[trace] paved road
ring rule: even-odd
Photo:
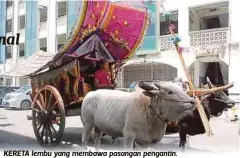
[[[33,148],[31,149],[39,148],[35,138],[31,124],[31,121],[26,120],[26,115],[31,111],[13,110],[7,110],[0,107],[0,148],[3,149],[21,148],[22,149],[26,148],[28,149]],[[239,150],[239,145],[238,126],[237,122],[232,122],[224,117],[214,118],[210,123],[214,132],[214,136],[208,137],[205,135],[201,135],[190,137],[190,144],[187,149],[190,153],[190,151],[217,152],[229,152]],[[82,124],[79,116],[77,117],[68,117],[66,123],[66,127],[64,135],[62,139],[63,141],[59,147],[62,148],[78,149],[81,142]],[[153,148],[159,150],[177,150],[179,139],[177,133],[167,133],[161,142],[154,145]],[[102,142],[101,148],[109,150],[114,149],[121,147],[123,142],[122,138],[116,139],[113,145],[109,137],[105,136]]]

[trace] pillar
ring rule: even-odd
[[[38,1],[26,1],[26,19],[25,36],[25,57],[28,57],[35,53],[37,50],[37,40],[38,22],[37,18],[38,14]]]
[[[17,36],[16,35],[18,32],[19,24],[18,26],[19,22],[19,2],[17,1],[12,1],[14,2],[13,5],[13,13],[14,11],[13,18],[13,32],[12,30],[13,36]],[[12,48],[13,46],[12,51],[12,56],[13,66],[14,68],[17,62],[18,54],[18,45],[13,45]]]
[[[79,7],[83,6],[83,1],[68,1],[67,4],[67,36],[69,35],[72,29],[73,28],[76,21],[78,17],[78,11]]]
[[[157,12],[156,19],[157,17],[156,22],[156,29],[157,43],[157,51],[160,52],[160,48],[161,50],[160,45],[160,38],[159,40],[160,36],[160,13],[161,1],[156,1],[156,14]]]
[[[6,17],[7,19],[6,12],[7,14],[6,9],[7,11],[6,5],[6,1],[0,1],[0,22],[1,20],[0,27],[0,36],[6,36]],[[0,45],[0,64],[3,64],[1,63],[5,64],[5,45]],[[6,65],[2,66],[5,67],[5,66]],[[2,70],[5,71],[5,70],[6,69]]]
[[[56,52],[56,42],[57,44],[56,37],[56,28],[57,30],[56,25],[57,27],[56,23],[57,21],[56,18],[57,20],[56,12],[57,14],[56,7],[57,9],[57,4],[56,0],[49,0],[48,2],[47,19],[47,52]]]
[[[16,77],[12,77],[12,86],[16,86],[16,84],[17,78]]]

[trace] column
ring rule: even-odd
[[[57,19],[56,21],[57,15],[56,17],[57,10],[56,12],[57,4],[56,0],[49,0],[48,2],[47,19],[47,52],[56,52],[56,42],[57,44],[56,37],[56,27],[57,25],[56,26]]]
[[[136,52],[136,55],[143,55],[154,54],[158,51],[159,47],[159,27],[159,2],[155,1],[151,2],[150,0],[146,0],[144,4],[146,8],[148,8],[150,15],[151,23],[150,23],[146,33],[144,37],[144,39],[142,43],[142,50]]]
[[[16,36],[17,32],[18,34],[18,30],[19,26],[18,28],[19,20],[19,2],[17,1],[12,1],[14,2],[13,7],[13,13],[14,11],[13,18],[13,36]],[[18,45],[13,45],[12,48],[13,46],[12,50],[13,68],[17,62],[18,52]]]
[[[38,22],[37,18],[38,12],[38,1],[26,1],[26,19],[25,36],[25,57],[28,57],[35,53],[37,49],[37,30]]]
[[[160,36],[160,13],[161,1],[156,1],[157,5],[156,3],[156,14],[157,12],[156,16],[157,20],[156,18],[156,30],[157,44],[157,51],[160,52],[160,48],[161,50],[160,45],[160,38],[159,40]]]
[[[187,5],[182,4],[179,8],[178,13],[178,33],[182,41],[181,41],[180,45],[184,47],[189,47],[190,45],[189,28],[189,9]]]
[[[79,3],[81,4],[84,2],[82,1],[83,2],[73,1],[68,1],[67,4],[67,11],[68,9],[67,16],[67,37],[71,31],[71,30],[74,26],[75,22],[77,19],[77,12]]]
[[[6,1],[0,1],[0,36],[5,36],[6,34],[6,17],[7,19],[6,12],[7,8],[6,7]],[[5,61],[5,45],[0,45],[0,63],[3,63],[4,65]],[[5,71],[5,70],[6,69],[2,70]]]
[[[13,17],[13,30],[12,32],[13,36],[16,36],[17,32],[18,34],[19,15],[19,2],[17,1],[13,1],[13,14],[14,12]],[[14,68],[15,67],[17,63],[18,53],[18,45],[13,45],[12,48],[12,66],[10,67]],[[12,77],[12,86],[16,86],[16,79],[17,79],[16,77]]]
[[[12,77],[12,86],[16,86],[16,77]]]

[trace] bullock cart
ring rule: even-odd
[[[93,75],[102,60],[110,62],[111,77],[113,83],[119,68],[136,50],[142,41],[149,22],[147,10],[143,9],[137,9],[132,7],[115,4],[108,1],[84,1],[83,4],[82,14],[79,18],[66,43],[53,58],[47,64],[30,74],[32,90],[32,115],[27,118],[32,120],[32,124],[36,138],[39,144],[43,146],[57,145],[61,140],[65,127],[65,121],[67,116],[72,116],[81,115],[81,105],[85,95],[91,90],[95,90],[93,82],[94,77]]]

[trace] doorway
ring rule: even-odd
[[[207,77],[209,78],[213,85],[220,86],[224,85],[224,82],[222,73],[220,67],[220,63],[218,62],[209,62],[211,63],[206,63],[208,64],[207,67],[206,72],[204,76],[204,84],[207,84]]]
[[[228,84],[228,65],[224,62],[222,60],[214,58],[205,58],[203,57],[202,59],[198,59],[193,63],[190,65],[189,70],[191,76],[192,76],[194,84],[196,87],[200,86],[201,82],[203,84],[207,84],[207,77],[209,78],[213,85],[214,84],[216,86],[222,86]]]
[[[220,28],[221,26],[220,21],[218,15],[217,17],[213,17],[211,18],[205,19],[206,25],[207,28],[205,29],[209,29]]]

